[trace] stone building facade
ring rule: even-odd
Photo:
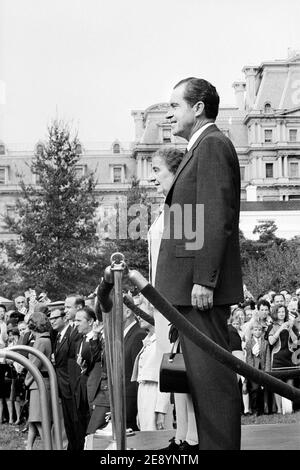
[[[264,62],[258,66],[244,66],[243,71],[246,80],[233,83],[236,105],[220,108],[216,124],[232,141],[236,148],[240,163],[242,184],[241,197],[242,201],[241,220],[246,235],[250,236],[255,223],[271,219],[279,223],[279,236],[288,236],[300,235],[300,53],[291,51],[287,59]],[[149,106],[146,110],[135,110],[131,112],[135,128],[135,140],[129,143],[119,142],[93,144],[83,143],[80,149],[81,157],[77,172],[93,171],[97,180],[96,193],[100,202],[99,217],[108,213],[116,202],[124,197],[133,176],[137,177],[142,185],[154,196],[156,190],[149,182],[153,152],[165,145],[173,145],[184,150],[187,142],[172,135],[170,125],[165,118],[168,107],[168,103],[160,103]],[[1,215],[13,210],[20,176],[27,182],[36,184],[35,177],[30,173],[29,164],[41,143],[32,146],[8,144],[2,141],[0,135],[0,239],[9,237],[1,220]],[[285,211],[289,214],[288,218],[281,216]]]

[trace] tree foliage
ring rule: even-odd
[[[52,298],[57,298],[71,291],[81,289],[88,283],[87,274],[97,259],[95,251],[97,240],[94,214],[97,204],[94,193],[95,182],[92,174],[78,175],[77,167],[80,157],[77,151],[79,143],[77,136],[72,137],[68,125],[59,121],[54,121],[48,129],[48,135],[44,147],[35,156],[31,164],[31,171],[36,177],[38,185],[26,185],[24,181],[20,181],[21,190],[16,206],[16,217],[6,217],[6,223],[10,231],[17,235],[17,242],[12,241],[6,244],[6,248],[9,260],[17,266],[21,276],[24,281],[46,290]]]

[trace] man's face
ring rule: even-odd
[[[245,315],[246,321],[250,321],[253,315],[253,310],[250,308],[245,308]]]
[[[86,316],[86,312],[85,312],[81,310],[77,311],[75,318],[75,323],[79,333],[83,334],[87,334],[90,330],[91,331],[93,323],[93,320],[88,320]]]
[[[62,331],[66,324],[65,321],[65,316],[62,316],[61,311],[58,309],[51,311],[49,319],[52,327],[53,329],[54,330],[59,332]]]
[[[281,295],[276,295],[274,298],[274,303],[275,307],[276,305],[280,305],[284,306],[285,304],[285,300],[283,296],[284,295],[279,294]]]
[[[15,300],[15,304],[18,311],[20,311],[24,310],[25,306],[25,298],[23,297],[17,297]]]
[[[173,135],[185,138],[187,140],[189,140],[192,130],[195,124],[196,119],[194,107],[191,107],[183,97],[184,96],[185,84],[179,86],[174,89],[171,95],[170,101],[169,110],[166,117],[170,122],[172,127],[172,131]]]
[[[73,297],[67,297],[65,301],[64,309],[66,316],[66,320],[69,321],[74,321],[77,310],[75,306],[75,298]]]

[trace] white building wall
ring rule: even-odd
[[[290,239],[296,236],[300,236],[300,210],[291,211],[240,211],[240,228],[246,238],[256,240],[259,238],[258,234],[253,234],[253,231],[256,225],[257,225],[268,220],[273,220],[278,228],[276,232],[276,236],[288,239]]]

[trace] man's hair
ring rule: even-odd
[[[204,105],[205,114],[207,118],[215,120],[218,114],[219,107],[219,103],[220,99],[216,89],[212,84],[205,80],[193,77],[189,77],[180,81],[175,85],[174,89],[182,85],[185,85],[185,88],[183,97],[190,106],[194,106],[196,102],[202,101]]]
[[[4,304],[0,304],[0,308],[3,308],[6,313],[7,309],[5,305]]]
[[[171,173],[175,174],[182,160],[184,153],[174,147],[164,147],[164,148],[157,150],[153,156],[153,157],[157,156],[162,158],[164,161],[166,166]]]
[[[263,299],[262,299],[258,301],[257,306],[257,310],[259,310],[261,305],[268,307],[269,311],[270,309],[270,304],[267,300]]]
[[[85,306],[85,301],[83,297],[77,294],[69,294],[66,296],[66,300],[68,298],[74,298],[74,307],[83,309]]]
[[[275,297],[280,296],[282,296],[285,301],[285,295],[282,293],[277,293],[274,295],[273,302],[275,299]]]
[[[94,311],[91,307],[87,306],[85,306],[79,310],[85,312],[86,316],[87,321],[92,320],[96,321],[96,316]]]

